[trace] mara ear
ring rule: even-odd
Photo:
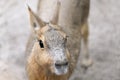
[[[60,8],[61,4],[58,0],[57,3],[54,15],[51,21],[49,21],[53,24],[57,25],[58,24],[59,16]]]
[[[45,26],[45,23],[33,12],[29,6],[28,7],[29,14],[30,16],[30,20],[31,26],[33,31],[36,32],[39,30],[40,30],[41,27]]]

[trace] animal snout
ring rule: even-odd
[[[57,69],[60,69],[68,66],[69,62],[68,64],[68,61],[62,61],[64,62],[58,61],[56,61],[55,66]]]
[[[67,73],[69,68],[69,60],[67,56],[66,57],[66,52],[60,49],[56,49],[55,51],[54,58],[54,66],[55,74],[58,75],[63,75]]]
[[[59,75],[63,75],[67,73],[68,71],[69,65],[68,67],[69,63],[68,61],[56,61],[55,64],[55,74]]]

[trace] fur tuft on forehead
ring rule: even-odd
[[[43,36],[45,37],[43,38],[47,37],[45,38],[50,38],[53,39],[54,42],[54,38],[56,41],[56,38],[62,40],[60,39],[65,39],[67,37],[65,33],[59,26],[55,25],[48,23],[50,24],[46,24],[46,26],[42,27],[39,31],[38,29],[37,36],[39,39],[43,39],[42,35]],[[44,39],[46,40],[48,39]]]
[[[40,30],[41,33],[45,33],[45,32],[50,30],[53,29],[57,30],[61,30],[61,28],[56,25],[54,25],[50,23],[47,23],[49,24],[45,24],[47,25]]]

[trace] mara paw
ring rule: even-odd
[[[81,66],[81,67],[87,69],[91,66],[93,65],[93,63],[92,59],[84,59],[83,61],[82,59]]]

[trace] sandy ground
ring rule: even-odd
[[[120,80],[120,32],[120,26],[119,28],[120,22],[120,10],[119,12],[120,5],[120,1],[118,0],[91,0],[91,8],[89,20],[90,28],[89,47],[90,54],[94,62],[93,66],[92,67],[88,69],[86,73],[83,73],[81,68],[80,67],[80,63],[79,61],[76,69],[75,72],[70,80]],[[29,24],[28,15],[26,7],[26,1],[24,0],[0,0],[0,80],[26,80],[25,68],[23,62],[25,61],[24,56],[25,47],[28,37],[30,31]],[[33,9],[35,9],[36,0],[30,2],[30,6],[34,6]]]

